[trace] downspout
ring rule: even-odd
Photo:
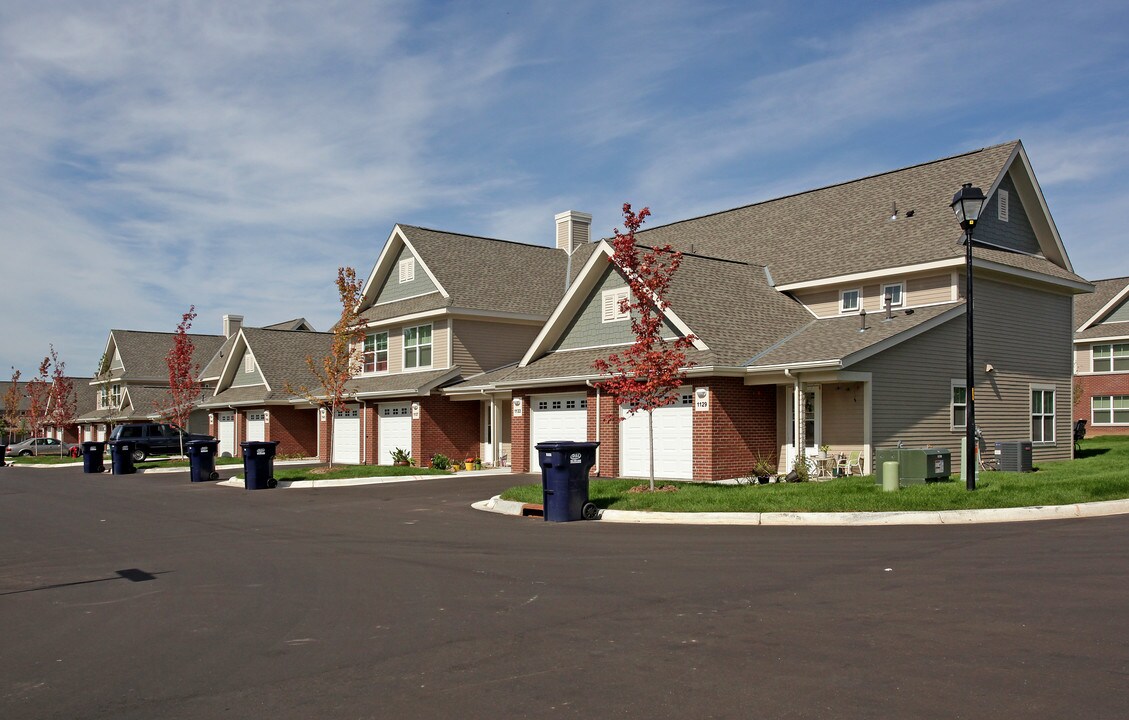
[[[361,448],[361,456],[362,464],[364,464],[367,459],[367,415],[365,411],[367,407],[367,400],[360,400],[360,412],[362,425]]]
[[[480,389],[480,394],[485,398],[489,397],[489,404],[486,409],[487,410],[489,427],[491,431],[489,435],[491,463],[496,467],[500,456],[497,440],[497,420],[495,416],[495,412],[496,406],[492,395],[488,395],[486,389]]]
[[[594,384],[591,380],[586,380],[586,386],[596,389],[596,411],[595,434],[595,441],[599,444],[601,435],[600,430],[601,395],[600,388]],[[598,444],[595,451],[595,471],[596,475],[600,475],[600,447]]]

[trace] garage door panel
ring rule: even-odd
[[[261,442],[265,440],[265,412],[261,410],[248,412],[247,417],[247,436],[246,440],[250,442]]]
[[[653,414],[654,453],[655,477],[666,479],[693,479],[693,399],[688,389],[684,389],[677,404],[655,410]],[[629,416],[625,408],[621,407],[621,417],[625,417],[620,426],[620,474],[627,477],[649,477],[648,426],[647,413],[641,411]]]
[[[218,417],[217,426],[218,451],[221,457],[233,457],[236,455],[235,448],[235,434],[234,413],[219,413]]]
[[[566,395],[534,396],[530,401],[530,432],[531,442],[530,447],[531,469],[539,467],[536,463],[537,454],[536,447],[538,443],[550,441],[587,441],[587,398],[584,394]]]
[[[347,406],[335,411],[332,442],[333,458],[334,462],[345,464],[360,464],[360,414],[358,406]]]
[[[410,452],[412,448],[412,430],[411,403],[385,403],[378,406],[378,451],[377,464],[384,465],[389,465],[393,464],[392,453],[395,449],[403,449]]]

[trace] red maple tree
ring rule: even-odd
[[[27,382],[27,391],[28,401],[27,415],[32,437],[37,438],[41,436],[50,396],[50,372],[51,360],[50,356],[45,356],[38,369],[36,377]],[[37,455],[37,446],[33,446],[33,451]]]
[[[47,418],[59,433],[61,441],[65,440],[64,427],[74,421],[76,406],[73,380],[65,375],[65,362],[59,359],[52,345],[49,352],[52,366],[47,408]],[[63,445],[60,444],[60,457],[63,453]]]
[[[610,354],[607,358],[594,360],[593,367],[602,374],[609,374],[611,378],[596,383],[597,387],[616,398],[619,404],[626,406],[628,416],[643,410],[648,416],[648,441],[650,489],[654,491],[654,461],[653,410],[676,403],[680,395],[678,391],[685,381],[685,370],[694,364],[687,359],[685,350],[693,346],[694,335],[681,336],[670,341],[662,336],[669,303],[666,298],[673,276],[680,266],[683,256],[669,245],[649,247],[635,245],[635,233],[650,214],[648,207],[636,214],[629,203],[624,203],[623,210],[625,233],[614,230],[613,253],[609,258],[626,280],[630,291],[628,297],[620,301],[619,312],[629,314],[634,341],[627,350]]]
[[[165,359],[167,364],[169,385],[167,393],[167,401],[156,408],[160,413],[163,420],[187,432],[192,412],[200,398],[202,386],[198,379],[200,370],[198,363],[193,362],[195,347],[189,331],[197,315],[193,303],[178,324],[173,337],[173,343]],[[184,455],[184,437],[180,434],[180,455]]]
[[[286,392],[301,396],[328,413],[327,437],[330,449],[328,466],[333,467],[332,447],[334,419],[338,410],[343,408],[351,395],[346,384],[361,370],[361,350],[365,337],[365,328],[360,323],[360,303],[362,292],[362,284],[352,267],[339,267],[336,284],[342,308],[340,317],[331,329],[333,337],[329,353],[317,360],[312,356],[306,356],[306,364],[311,374],[318,380],[320,388],[312,389],[305,385],[293,386],[288,382],[284,385]]]
[[[20,409],[22,398],[19,385],[19,380],[21,376],[21,372],[13,367],[10,384],[3,398],[3,421],[7,431],[9,445],[13,438],[13,434],[19,426],[23,418]]]

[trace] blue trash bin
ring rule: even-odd
[[[136,472],[132,456],[136,446],[134,442],[129,440],[118,440],[110,442],[111,460],[111,467],[113,475],[132,474]]]
[[[279,441],[264,442],[260,441],[246,441],[240,443],[243,453],[243,459],[245,479],[245,488],[249,490],[273,488],[277,486],[277,481],[273,476],[273,461]]]
[[[82,452],[84,473],[101,473],[105,472],[104,456],[105,452],[105,442],[93,441],[87,441],[82,443]]]
[[[185,447],[190,463],[190,482],[205,482],[218,480],[218,474],[215,469],[215,461],[219,443],[218,440],[193,440],[185,442]]]
[[[542,472],[544,519],[551,522],[564,522],[585,519],[595,519],[598,515],[598,508],[589,501],[589,472],[595,464],[595,454],[598,442],[551,441],[536,444]]]

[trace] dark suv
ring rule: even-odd
[[[136,448],[132,453],[133,462],[142,462],[150,455],[167,455],[180,454],[182,442],[186,443],[191,440],[214,440],[213,436],[189,433],[173,425],[162,423],[143,423],[137,424],[120,425],[114,428],[110,436],[110,441],[129,440],[136,442]]]

